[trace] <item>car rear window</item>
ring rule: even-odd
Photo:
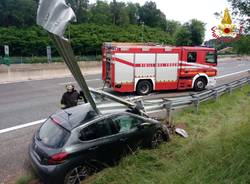
[[[50,118],[46,120],[46,121],[42,126],[39,131],[37,137],[39,141],[40,141],[47,146],[53,148],[59,148],[63,146],[67,140],[69,136],[70,132],[65,129],[59,125],[57,121],[51,118]]]

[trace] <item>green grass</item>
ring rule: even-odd
[[[187,184],[200,183],[217,183],[221,184],[236,183],[250,183],[250,94],[249,96],[250,86],[245,86],[242,91],[238,90],[231,95],[224,95],[217,102],[211,101],[202,103],[197,114],[194,108],[189,108],[173,115],[173,123],[187,123],[186,129],[190,136],[186,139],[173,135],[171,142],[163,144],[157,149],[153,150],[141,150],[134,154],[123,159],[118,166],[106,169],[90,178],[83,183],[104,184],[160,184],[183,183]]]
[[[32,181],[33,177],[33,176],[30,175],[26,175],[21,177],[16,181],[16,184],[28,184]]]

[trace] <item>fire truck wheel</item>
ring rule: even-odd
[[[201,91],[205,89],[206,85],[207,84],[205,79],[201,78],[200,78],[196,79],[196,80],[194,84],[194,90],[197,91]]]
[[[138,95],[146,95],[150,93],[151,93],[152,89],[152,83],[150,81],[146,80],[142,80],[138,82],[136,92]]]

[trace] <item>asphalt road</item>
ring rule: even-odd
[[[22,82],[6,84],[0,84],[0,130],[6,128],[42,119],[46,118],[52,113],[60,109],[60,98],[65,89],[64,88],[65,83],[74,82],[73,78],[62,78],[60,79],[54,79]],[[0,134],[0,147],[1,151],[0,154],[0,184],[5,183],[10,183],[16,179],[14,177],[22,174],[28,166],[27,161],[27,148],[32,136],[34,132],[40,125],[36,125],[30,127],[11,132]],[[218,66],[219,76],[228,74],[248,69],[250,69],[250,62],[242,61],[227,61],[225,62],[220,62]],[[102,75],[90,75],[85,77],[89,86],[95,88],[101,88],[103,84],[100,79]],[[238,79],[245,75],[239,74],[237,75],[224,78],[218,80],[218,85]],[[169,92],[157,92],[150,96],[160,95],[169,96],[185,94],[190,92],[186,92],[176,93],[176,91]]]

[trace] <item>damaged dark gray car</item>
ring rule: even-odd
[[[35,134],[29,149],[29,154],[32,165],[35,170],[45,183],[54,183],[77,184],[91,174],[107,166],[117,163],[121,157],[136,150],[139,147],[149,147],[154,148],[162,142],[169,140],[169,135],[167,127],[161,123],[152,119],[136,115],[128,112],[116,113],[110,113],[103,115],[96,114],[89,104],[84,104],[65,110],[63,110],[49,117]]]

